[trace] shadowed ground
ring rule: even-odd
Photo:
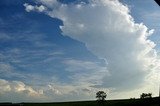
[[[49,103],[19,103],[15,104],[9,103],[0,103],[1,106],[4,105],[2,106],[7,106],[11,105],[16,106],[160,106],[160,98],[156,97],[155,98],[147,99],[134,99],[118,100],[109,100],[101,102],[97,101],[85,101],[69,102],[65,102]]]

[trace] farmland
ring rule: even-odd
[[[116,100],[107,100],[102,102],[96,101],[83,101],[67,102],[58,102],[42,103],[13,103],[15,104],[9,103],[0,103],[0,106],[3,106],[1,105],[6,106],[10,105],[17,106],[160,106],[160,98],[156,97],[152,98],[144,99],[132,99]]]

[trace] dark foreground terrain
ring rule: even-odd
[[[16,104],[10,103],[0,103],[0,106],[10,106],[8,105],[17,106],[160,106],[160,98],[156,97],[155,98],[145,99],[134,99],[118,100],[108,100],[103,102],[95,101],[86,101],[70,102],[66,102],[50,103],[14,103]]]

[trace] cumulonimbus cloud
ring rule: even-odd
[[[134,87],[140,84],[144,81],[146,77],[152,70],[157,60],[156,57],[157,54],[154,48],[155,46],[154,42],[148,39],[148,36],[152,35],[153,30],[149,30],[143,23],[136,23],[133,18],[130,14],[129,8],[121,3],[117,0],[91,0],[87,3],[81,2],[77,3],[63,4],[59,2],[54,0],[55,1],[51,3],[43,2],[46,0],[41,0],[40,3],[45,6],[48,10],[46,8],[45,14],[46,14],[53,18],[57,18],[61,20],[63,24],[60,28],[64,36],[68,36],[74,39],[84,43],[89,50],[98,57],[104,59],[107,65],[107,69],[111,75],[103,77],[103,84],[98,86],[104,87],[123,88]]]

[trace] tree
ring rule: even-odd
[[[142,93],[140,96],[141,99],[150,98],[152,98],[152,93],[147,93],[149,94],[145,93]]]
[[[96,98],[100,101],[104,101],[107,95],[104,91],[98,91],[96,94]]]

